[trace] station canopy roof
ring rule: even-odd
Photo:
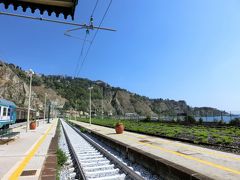
[[[24,12],[26,12],[27,8],[30,8],[32,13],[34,13],[37,8],[40,12],[40,14],[43,14],[45,10],[46,12],[47,10],[49,17],[53,12],[55,13],[57,17],[61,14],[63,14],[65,19],[66,19],[69,14],[74,20],[74,16],[75,8],[78,2],[78,0],[0,0],[0,3],[2,3],[4,4],[6,9],[8,9],[9,5],[13,5],[15,11],[20,6],[22,7]]]

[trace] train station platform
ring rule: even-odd
[[[129,158],[155,171],[155,172],[179,174],[179,179],[209,179],[240,180],[240,155],[233,154],[210,149],[177,141],[169,140],[157,137],[135,133],[124,131],[124,134],[116,134],[114,129],[96,125],[75,121],[70,121],[90,131],[95,136],[99,136],[102,141],[108,144],[115,144],[117,150],[127,154],[128,158]]]
[[[20,179],[24,180],[39,179],[40,173],[47,155],[49,146],[53,137],[54,137],[57,125],[57,119],[53,119],[49,124],[44,121],[40,121],[38,127],[34,130],[29,130],[26,133],[26,126],[22,126],[14,128],[13,132],[14,131],[20,132],[19,137],[12,141],[7,144],[0,144],[0,179]]]

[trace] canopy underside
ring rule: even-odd
[[[78,1],[76,0],[0,0],[0,3],[4,4],[5,8],[8,9],[9,5],[13,5],[15,11],[19,6],[23,8],[23,12],[26,12],[27,8],[30,8],[32,13],[34,13],[37,8],[40,12],[40,14],[43,14],[45,10],[46,11],[47,11],[49,16],[54,12],[58,18],[60,14],[63,14],[65,19],[66,19],[69,14],[74,20],[74,16],[75,8],[76,6]]]

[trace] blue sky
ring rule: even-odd
[[[121,87],[133,92],[153,98],[166,98],[178,100],[186,100],[190,106],[209,106],[232,111],[240,111],[240,36],[240,1],[236,0],[180,0],[153,0],[149,1],[139,0],[113,0],[113,4],[102,26],[115,28],[118,32],[99,32],[81,71],[79,76],[95,80],[102,80],[114,86]],[[74,27],[69,26],[35,21],[4,16],[0,16],[1,27],[0,32],[0,58],[19,65],[26,69],[31,68],[39,73],[52,74],[62,74],[73,75],[77,64],[82,46],[82,41],[64,36],[64,31]],[[75,22],[84,23],[88,22],[95,0],[80,0],[76,13]],[[100,0],[94,18],[96,24],[98,24],[108,4],[109,0]],[[74,35],[84,38],[85,31],[76,31]],[[0,11],[13,12],[12,8],[5,10],[0,4]],[[33,15],[39,17],[38,12]],[[22,13],[20,9],[17,13]],[[47,18],[47,14],[42,17]],[[93,35],[92,31],[89,38]]]

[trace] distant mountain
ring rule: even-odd
[[[92,95],[92,108],[95,113],[100,115],[102,110],[102,103],[103,105],[103,110],[105,115],[109,114],[118,115],[125,115],[126,113],[135,114],[146,116],[173,115],[182,114],[201,115],[203,116],[215,114],[214,115],[226,114],[226,113],[215,108],[205,107],[189,107],[185,101],[178,101],[166,99],[152,99],[133,93],[121,88],[112,86],[100,80],[96,81],[80,78],[73,78],[68,76],[56,75],[34,75],[33,80],[33,92],[34,102],[33,104],[34,108],[38,108],[42,109],[44,100],[44,94],[47,93],[49,98],[61,107],[61,106],[66,110],[75,109],[85,112],[89,110],[89,92],[88,87],[93,86]],[[0,62],[0,96],[13,101],[20,106],[26,106],[27,104],[29,78],[28,78],[26,73],[17,65]]]

